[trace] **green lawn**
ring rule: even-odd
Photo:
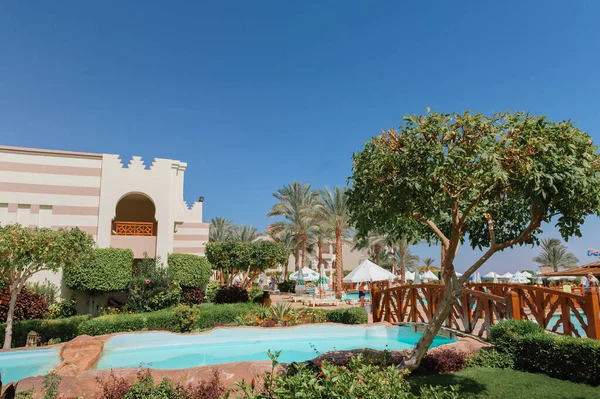
[[[409,378],[416,394],[420,385],[453,385],[457,384],[461,386],[460,393],[460,398],[513,399],[576,399],[600,398],[600,387],[595,388],[590,386],[556,379],[540,374],[527,373],[513,370],[509,370],[486,368],[469,368],[457,373],[420,377]]]

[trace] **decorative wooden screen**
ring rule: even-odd
[[[154,222],[114,222],[114,235],[135,236],[154,236]]]

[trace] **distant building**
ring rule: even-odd
[[[78,227],[93,236],[99,247],[131,248],[136,258],[142,258],[145,252],[151,257],[160,256],[165,264],[169,253],[187,253],[203,255],[208,236],[209,224],[202,221],[202,202],[194,202],[190,208],[183,199],[184,174],[188,164],[177,160],[156,158],[147,169],[140,157],[134,156],[125,167],[118,155],[86,153],[0,146],[0,225],[18,223],[25,226],[36,226],[56,229],[64,227]],[[60,286],[61,274],[40,273],[36,280],[47,278]]]

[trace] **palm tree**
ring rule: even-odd
[[[419,267],[419,271],[421,272],[425,272],[429,271],[436,272],[440,270],[440,268],[436,266],[434,266],[435,259],[433,258],[428,257],[423,260],[423,266]]]
[[[211,220],[209,227],[209,241],[226,241],[232,239],[235,227],[235,226],[231,221],[226,218],[220,217],[216,217]]]
[[[255,227],[247,225],[241,225],[234,228],[232,239],[237,241],[246,242],[252,242],[256,240],[259,236],[258,230]]]
[[[543,239],[541,245],[541,251],[538,256],[534,257],[533,261],[543,266],[548,266],[552,267],[553,271],[557,271],[562,268],[575,268],[579,262],[579,260],[573,253],[569,252],[567,247],[562,242],[560,239],[553,238]]]
[[[398,254],[401,272],[401,281],[405,283],[405,272],[407,267],[411,267],[412,263],[413,265],[416,258],[417,261],[417,267],[418,265],[418,256],[410,254],[410,250],[409,249],[410,245],[417,244],[418,240],[409,237],[405,235],[400,238],[398,245]],[[411,257],[409,266],[409,253]]]
[[[342,188],[335,186],[332,191],[328,186],[320,192],[320,196],[319,217],[332,229],[335,240],[336,290],[338,294],[342,291],[343,268],[343,263],[342,250],[343,242],[349,237],[351,229],[346,195],[347,187]]]
[[[289,256],[296,253],[295,252],[299,247],[292,231],[288,230],[283,230],[278,233],[274,233],[270,225],[266,230],[268,235],[276,242],[280,243],[284,245],[288,252],[288,257],[284,265],[284,270],[283,274],[284,276],[284,280],[287,282],[288,278]]]
[[[335,236],[335,231],[332,225],[328,223],[327,224],[327,220],[321,219],[316,219],[316,227],[314,233],[314,247],[316,247],[317,253],[317,270],[320,270],[320,268],[323,263],[323,246],[331,243]]]
[[[375,263],[379,265],[381,261],[382,255],[385,251],[388,246],[389,242],[388,237],[381,235],[374,234],[370,234],[357,240],[353,248],[355,250],[368,250],[369,258]]]
[[[272,224],[272,228],[276,232],[292,228],[297,242],[301,244],[302,256],[302,267],[307,267],[307,250],[309,236],[314,229],[313,220],[317,210],[318,202],[318,192],[311,190],[311,185],[296,182],[277,190],[273,195],[279,202],[275,204],[267,215],[268,217],[283,216],[289,223],[281,222]],[[296,260],[297,270],[301,270]],[[298,256],[297,250],[296,257],[298,260]]]

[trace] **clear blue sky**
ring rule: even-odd
[[[105,1],[92,3],[79,1],[3,2],[0,6],[0,143],[10,145],[122,154],[124,159],[140,154],[149,164],[154,157],[173,158],[188,162],[185,191],[188,202],[205,195],[205,219],[223,215],[240,224],[250,224],[262,229],[269,223],[265,215],[273,203],[272,192],[283,185],[298,180],[319,187],[344,184],[350,173],[351,154],[381,129],[397,126],[403,113],[423,113],[427,106],[440,111],[476,110],[488,113],[509,109],[575,120],[600,143],[599,94],[600,31],[598,27],[599,1],[480,1],[376,2],[340,1],[226,1],[203,4],[196,2]],[[518,263],[528,267],[536,249],[521,249],[496,256],[483,270],[514,270]],[[600,225],[597,219],[587,222],[583,239],[569,241],[570,248],[585,262],[585,249],[600,246],[596,239]],[[464,247],[457,263],[459,270],[477,255]],[[438,250],[420,246],[414,250],[422,256],[438,255]]]

